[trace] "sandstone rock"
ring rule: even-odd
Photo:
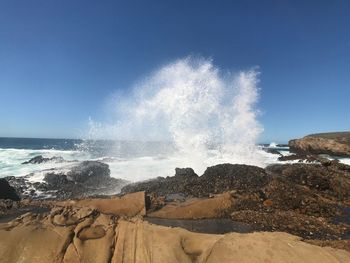
[[[56,205],[67,207],[73,206],[75,208],[96,210],[100,212],[105,214],[109,214],[117,216],[128,216],[130,217],[138,215],[146,215],[145,198],[145,192],[138,192],[125,195],[119,198],[120,197],[103,198],[105,199],[99,198],[87,199],[56,202]]]
[[[78,237],[79,239],[84,241],[90,239],[98,239],[104,237],[106,234],[106,232],[102,225],[98,225],[100,226],[90,227],[82,229],[83,230],[79,232]]]
[[[331,263],[335,262],[344,263],[349,261],[350,253],[344,250],[317,246],[301,241],[301,238],[286,233],[274,232],[276,233],[258,232],[246,234],[231,233],[223,235],[213,234],[194,233],[180,228],[172,228],[151,224],[143,221],[140,215],[144,215],[139,206],[144,205],[144,192],[124,196],[118,200],[110,199],[98,199],[58,202],[42,200],[41,204],[50,204],[54,206],[49,215],[41,217],[31,212],[23,215],[10,223],[0,224],[0,254],[1,262],[111,262],[170,262],[196,262],[200,263],[233,262],[287,262],[295,263],[300,261],[314,263],[318,262]],[[236,211],[230,215],[237,221],[251,213],[250,218],[257,223],[268,222],[272,229],[279,224],[286,229],[293,229],[297,226],[304,227],[305,231],[313,231],[316,235],[319,224],[327,228],[330,234],[343,230],[330,225],[327,221],[320,221],[317,217],[305,216],[300,221],[294,212],[288,211],[276,213],[262,213],[258,211]],[[183,216],[192,212],[199,213],[206,208],[216,214],[215,207],[219,209],[231,206],[232,194],[238,194],[235,191],[221,195],[216,195],[212,198],[202,199],[195,199],[186,205],[180,206],[179,213],[182,208]],[[320,242],[315,241],[314,244],[329,245],[343,248],[347,248],[346,243],[328,241]],[[60,216],[63,224],[55,225],[48,219],[53,216]],[[78,218],[79,210],[81,215],[80,219],[68,225],[66,219]],[[92,214],[88,207],[95,207],[99,213]]]
[[[338,132],[336,133],[325,133],[308,135],[301,139],[297,139],[291,140],[289,142],[290,151],[298,153],[324,154],[328,154],[338,156],[350,157],[350,132]]]
[[[88,184],[86,185],[99,185],[105,178],[109,178],[110,176],[110,170],[108,165],[107,164],[96,161],[83,161],[77,165],[71,168],[71,169],[67,174],[68,179],[69,179],[76,182]]]

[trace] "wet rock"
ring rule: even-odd
[[[56,186],[63,185],[68,183],[68,180],[66,175],[61,173],[47,173],[44,178],[44,181],[50,185]]]
[[[0,179],[0,199],[9,199],[15,201],[19,201],[20,199],[20,198],[17,194],[14,188],[10,186],[10,184],[4,179]]]
[[[110,177],[110,171],[108,165],[97,161],[85,161],[72,166],[67,166],[68,172],[63,172],[59,169],[51,169],[45,173],[43,182],[35,182],[31,181],[32,174],[21,177],[6,177],[6,180],[15,188],[17,193],[23,198],[41,199],[46,198],[54,198],[61,199],[78,198],[99,195],[107,195],[119,193],[122,187],[128,183],[127,181],[120,179]]]
[[[46,158],[41,155],[39,155],[32,158],[28,161],[23,162],[22,164],[39,164],[47,162],[55,162],[59,163],[60,162],[64,162],[65,160],[61,157],[60,156],[58,157],[55,156],[50,158]]]
[[[280,153],[281,152],[275,149],[267,148],[263,148],[264,151],[268,153],[274,154],[282,156],[282,154]]]
[[[194,196],[199,197],[204,196],[208,196],[213,193],[214,194],[236,189],[244,189],[248,191],[252,191],[265,185],[268,181],[268,177],[263,168],[253,166],[234,164],[221,164],[215,166],[209,167],[202,176],[198,177],[192,170],[178,169],[175,176],[164,178],[161,177],[151,180],[128,185],[122,188],[123,193],[142,191],[146,191],[148,193],[155,193],[159,195],[177,194],[180,193],[189,196]]]
[[[316,162],[324,164],[331,162],[332,161],[322,156],[307,154],[291,154],[293,155],[280,156],[278,159],[278,161],[293,161],[297,160],[300,162],[310,162],[308,163]]]

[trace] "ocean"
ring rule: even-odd
[[[229,155],[220,153],[214,148],[205,152],[193,152],[189,154],[177,152],[173,144],[166,142],[115,141],[107,140],[51,139],[27,138],[0,138],[0,177],[15,176],[23,176],[31,174],[30,180],[35,181],[42,181],[46,172],[52,169],[59,169],[64,170],[77,163],[86,160],[95,160],[103,162],[109,165],[112,177],[124,179],[132,182],[154,178],[160,176],[170,176],[174,175],[176,167],[192,167],[198,175],[201,175],[207,167],[213,165],[221,163],[239,163],[256,165],[263,167],[275,163],[279,163],[277,154],[268,153],[265,149],[272,149],[277,150],[283,155],[290,155],[287,145],[279,145],[274,143],[257,145],[254,149],[251,149],[251,156]],[[21,164],[38,155],[41,155],[46,158],[50,158],[55,156],[64,158],[65,161],[60,163],[50,162],[39,164]],[[341,159],[342,162],[350,164],[350,159]]]

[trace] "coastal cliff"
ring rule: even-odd
[[[324,133],[314,134],[308,135],[300,139],[294,139],[289,141],[290,152],[293,152],[303,154],[326,154],[345,157],[350,157],[350,132],[335,132],[331,133]]]

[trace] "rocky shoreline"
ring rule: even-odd
[[[301,154],[327,154],[335,156],[346,157],[350,157],[350,132],[334,132],[330,133],[324,133],[314,134],[308,135],[300,139],[294,139],[289,141],[290,151]]]
[[[226,246],[234,241],[238,244],[259,243],[256,248],[266,252],[268,248],[282,256],[302,254],[304,258],[310,253],[326,254],[337,261],[318,261],[322,262],[346,262],[350,257],[350,166],[308,153],[305,158],[310,163],[278,164],[269,166],[264,169],[255,166],[234,164],[221,164],[207,168],[203,175],[198,175],[190,168],[176,168],[174,176],[158,178],[142,182],[132,183],[110,177],[108,165],[95,161],[88,161],[73,165],[66,171],[53,170],[46,173],[43,182],[31,182],[28,177],[9,177],[0,180],[1,193],[5,193],[0,201],[0,231],[3,238],[0,242],[0,258],[8,258],[10,262],[16,262],[15,253],[27,259],[41,258],[39,262],[87,262],[91,261],[96,262],[142,262],[141,257],[148,258],[152,263],[152,253],[157,256],[157,262],[218,262],[224,260],[231,262],[239,259],[243,262],[252,262],[253,258],[243,253],[244,248],[234,252]],[[286,252],[276,251],[277,246],[291,243],[295,244]],[[271,262],[281,262],[275,258],[257,252],[256,257],[265,258]],[[48,259],[48,254],[40,246],[53,250],[56,257]],[[166,252],[158,254],[151,249],[156,244]],[[169,241],[173,242],[173,248],[166,248],[160,243]],[[40,234],[52,242],[52,247],[43,243]],[[93,251],[98,248],[104,252],[95,259]],[[33,252],[24,252],[17,248],[18,243],[24,248]],[[27,235],[31,236],[31,242],[22,239]],[[136,258],[127,256],[131,253],[140,254]],[[214,258],[208,257],[208,251],[213,251]],[[49,160],[37,158],[46,161],[55,161],[61,159]],[[334,247],[332,249],[318,246]],[[294,247],[304,247],[299,250]]]

